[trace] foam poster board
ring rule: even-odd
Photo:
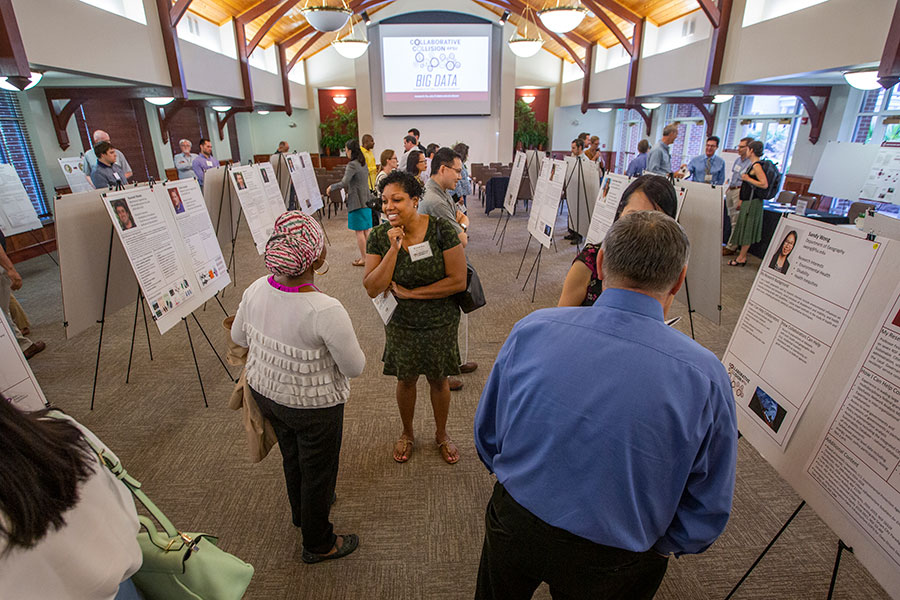
[[[14,167],[9,164],[0,164],[0,230],[4,235],[9,236],[42,228],[43,226]]]
[[[528,228],[529,233],[542,245],[549,248],[551,244],[559,207],[566,171],[566,163],[562,160],[547,159],[543,162],[529,217]]]

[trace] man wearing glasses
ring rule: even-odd
[[[739,199],[740,190],[742,182],[741,175],[747,171],[751,163],[748,146],[749,142],[753,141],[753,138],[745,137],[740,140],[737,148],[739,157],[734,163],[730,175],[729,186],[725,195],[725,200],[726,210],[731,223],[732,237],[738,219],[739,209],[735,206]],[[737,253],[738,248],[729,240],[722,252],[723,255],[733,255]]]

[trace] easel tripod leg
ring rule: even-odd
[[[529,272],[523,285],[522,292],[526,288],[529,281],[533,272],[535,271],[535,267],[539,264],[540,257],[542,253],[543,245],[541,245]]]
[[[689,320],[691,335],[692,339],[696,339],[694,331],[693,314],[693,310],[690,297],[688,281],[685,279],[684,283],[686,299],[688,308],[688,312]]]
[[[187,319],[183,317],[182,320],[185,325],[186,332],[188,339],[200,387],[205,407],[209,408],[206,396],[199,367],[194,348],[191,335],[188,324]]]
[[[500,225],[500,221],[502,220],[503,214],[505,212],[505,208],[501,208],[501,212],[500,217],[495,228],[495,230],[492,236],[492,240],[495,239],[498,230]]]
[[[202,326],[196,316],[192,312],[191,315],[194,319],[201,332],[216,356],[226,373],[229,379],[233,382],[235,381],[227,367],[225,363],[215,348]]]
[[[729,600],[736,592],[742,584],[771,548],[783,533],[789,525],[805,505],[805,500],[800,503],[792,514],[746,572],[725,598],[724,600]]]
[[[540,251],[537,257],[537,261],[534,282],[533,281],[532,303],[533,303],[535,299],[536,289],[538,279],[540,264],[541,255]]]
[[[530,244],[531,236],[529,235],[526,245],[525,251],[523,252],[523,256],[518,270],[517,273],[516,278],[517,280],[521,272],[527,252],[528,249]]]
[[[834,565],[827,597],[827,600],[831,600],[833,596],[838,571],[840,564],[842,553],[845,549],[852,553],[853,549],[845,544],[841,539],[839,539],[837,552]]]
[[[101,315],[99,322],[101,326],[99,335],[95,368],[90,406],[90,410],[93,410],[97,384],[100,358],[105,322],[105,313],[108,296],[108,288],[110,272],[111,256],[113,244],[114,231],[111,225],[110,230],[108,252],[106,274],[104,289],[104,294]]]
[[[149,357],[151,361],[153,360],[152,349],[150,340],[148,323],[146,315],[145,303],[141,301],[141,309],[143,314],[143,318],[145,327],[145,331],[147,338]],[[140,293],[140,298],[143,299],[142,291]]]
[[[130,371],[132,363],[133,353],[135,341],[137,320],[139,305],[140,305],[141,295],[139,290],[136,300],[132,335],[130,347],[128,363],[125,384],[129,383],[130,375]]]

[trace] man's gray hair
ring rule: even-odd
[[[190,140],[186,139],[181,139],[178,143],[179,147],[180,146],[184,144],[192,145],[192,143]]]
[[[662,136],[667,136],[677,132],[678,128],[678,124],[670,124],[665,126],[662,132]]]
[[[689,257],[690,243],[683,229],[675,220],[659,211],[638,211],[622,217],[612,225],[602,243],[603,254],[602,273],[605,286],[636,289],[655,294],[668,292],[676,282]]]

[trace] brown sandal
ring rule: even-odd
[[[365,266],[365,261],[362,259],[356,259],[358,260],[354,260],[351,264],[353,266],[361,267]]]
[[[395,444],[393,458],[397,463],[405,463],[411,458],[411,451],[414,445],[414,440],[406,437],[400,437]],[[400,451],[399,456],[397,450],[402,443],[402,448]]]
[[[436,442],[442,457],[448,464],[456,464],[459,460],[460,457],[458,448],[452,440],[449,437],[441,442]],[[456,449],[457,454],[455,458],[451,458],[451,446]]]

